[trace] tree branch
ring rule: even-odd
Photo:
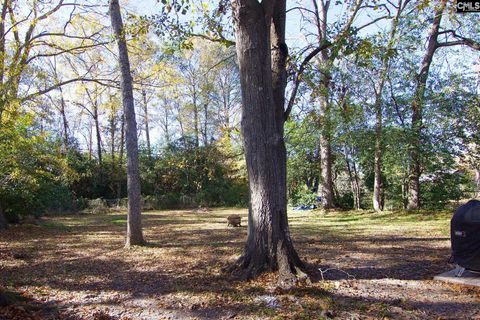
[[[287,107],[284,113],[284,120],[286,121],[289,117],[294,104],[295,100],[301,80],[304,72],[307,66],[311,59],[312,59],[319,53],[323,50],[329,48],[333,44],[326,41],[325,43],[316,48],[309,53],[302,62],[298,70],[295,75],[294,81],[294,85]]]
[[[51,86],[28,95],[22,98],[20,98],[20,102],[24,102],[35,98],[39,96],[47,93],[60,87],[71,83],[78,82],[92,82],[97,83],[103,86],[106,86],[118,89],[120,87],[116,81],[109,79],[103,79],[99,78],[95,79],[82,77],[77,77],[79,78],[75,78],[63,81]]]

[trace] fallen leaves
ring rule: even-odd
[[[331,271],[324,274],[325,281],[303,284],[289,290],[278,289],[275,274],[265,274],[252,281],[238,282],[222,271],[242,250],[246,235],[246,228],[227,228],[225,220],[229,214],[247,215],[245,211],[219,209],[207,212],[175,211],[150,212],[144,215],[145,233],[150,245],[123,251],[124,227],[116,221],[126,218],[121,214],[58,217],[49,219],[49,227],[15,226],[0,236],[0,283],[6,284],[7,289],[26,298],[25,302],[18,301],[0,308],[0,319],[78,319],[119,320],[156,318],[161,319],[256,319],[367,318],[434,319],[438,317],[451,317],[459,312],[471,318],[480,312],[479,290],[440,284],[428,279],[448,267],[443,257],[449,252],[449,243],[443,234],[448,227],[447,221],[442,215],[436,220],[424,220],[420,225],[411,220],[413,216],[389,216],[379,219],[367,213],[360,214],[359,219],[349,221],[352,213],[339,213],[324,215],[296,215],[292,221],[292,232],[297,249],[313,269],[337,269],[345,272]]]

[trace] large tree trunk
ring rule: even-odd
[[[286,81],[285,62],[288,53],[284,37],[285,29],[285,0],[259,2],[250,0],[233,0],[236,25],[236,45],[239,62],[242,93],[242,129],[249,182],[250,198],[248,236],[244,254],[239,261],[242,269],[248,277],[254,277],[265,271],[279,271],[281,281],[289,281],[302,272],[303,265],[293,247],[288,225],[286,202],[286,154],[283,135],[284,103],[284,93]]]
[[[420,67],[419,73],[416,78],[416,88],[411,106],[412,110],[411,133],[410,163],[409,184],[409,193],[407,209],[411,210],[420,208],[420,186],[421,164],[422,124],[423,103],[430,66],[435,52],[438,47],[438,42],[437,42],[442,15],[446,6],[447,0],[441,0],[439,6],[435,9],[435,13],[430,30],[427,43],[427,48]]]
[[[125,247],[129,247],[132,245],[141,245],[145,243],[142,232],[141,219],[141,190],[138,157],[138,149],[137,130],[134,105],[132,79],[128,54],[120,8],[118,0],[110,0],[110,16],[115,38],[118,46],[119,58],[119,63],[121,74],[121,87],[126,126],[125,130],[127,153],[127,179],[128,201],[127,235]]]

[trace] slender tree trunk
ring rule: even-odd
[[[127,179],[128,201],[127,235],[125,247],[129,247],[132,245],[141,245],[145,243],[142,232],[141,219],[141,190],[138,157],[138,151],[137,128],[135,115],[132,79],[128,54],[120,8],[118,0],[110,0],[110,16],[115,38],[118,46],[119,58],[119,63],[121,74],[121,84],[122,98],[125,116],[126,128],[125,133],[126,137],[127,157]]]
[[[115,192],[116,184],[115,186],[116,169],[115,148],[116,126],[116,116],[114,108],[112,108],[109,118],[110,142],[111,167],[110,180],[111,181],[110,186],[111,191],[112,189],[112,194],[116,193]]]
[[[3,210],[1,204],[0,207],[0,231],[5,230],[8,228],[8,224],[6,219],[3,213]]]
[[[476,168],[475,171],[475,181],[476,189],[475,196],[476,198],[480,198],[480,168]]]
[[[5,66],[5,60],[7,56],[6,53],[6,45],[5,24],[7,12],[8,4],[8,0],[3,0],[2,7],[0,15],[0,129],[2,125],[2,117],[4,109],[6,105],[5,98],[6,94],[4,86]]]
[[[430,67],[435,52],[438,47],[438,38],[440,25],[443,13],[446,6],[447,0],[441,0],[439,5],[435,10],[435,15],[433,19],[428,38],[426,51],[421,64],[419,72],[416,78],[416,88],[411,106],[412,110],[411,133],[410,163],[409,184],[409,193],[407,209],[410,210],[420,208],[420,189],[421,161],[422,127],[423,127],[422,118],[424,98]]]
[[[331,125],[330,108],[328,99],[329,83],[329,76],[324,74],[322,78],[319,90],[320,90],[320,98],[319,96],[320,104],[320,137],[319,141],[320,149],[320,158],[321,176],[320,185],[321,183],[320,193],[322,201],[322,205],[324,209],[329,209],[334,207],[334,193],[332,173],[332,167],[331,136]]]
[[[99,121],[98,111],[98,107],[96,103],[94,103],[93,107],[93,111],[95,126],[96,133],[97,147],[97,151],[98,161],[100,166],[100,170],[102,170],[103,157],[102,156],[102,150],[101,131]]]
[[[352,161],[352,169],[355,183],[356,189],[356,194],[355,196],[357,200],[356,201],[358,205],[357,210],[361,209],[362,198],[361,191],[360,180],[359,175],[355,161]],[[353,149],[352,152],[350,153],[353,153]]]
[[[317,62],[321,69],[321,76],[318,89],[319,100],[320,130],[319,147],[320,145],[320,164],[321,174],[319,194],[322,200],[322,205],[324,209],[329,209],[334,207],[334,188],[332,174],[331,130],[331,123],[329,99],[331,77],[329,71],[331,62],[327,50],[322,50],[317,58]],[[325,5],[324,1],[318,1],[312,0],[315,9],[318,44],[327,39],[327,31],[328,5]]]
[[[202,135],[203,135],[204,144],[206,147],[209,143],[208,138],[208,104],[204,104],[203,108],[204,114],[204,126]]]
[[[118,163],[118,171],[116,176],[117,178],[117,199],[120,199],[122,196],[122,180],[123,158],[124,154],[125,134],[125,117],[123,112],[121,118],[120,140],[119,152]]]
[[[143,104],[144,110],[145,130],[146,135],[147,149],[148,157],[151,158],[151,153],[152,155],[151,148],[150,134],[149,127],[149,117],[147,100],[146,93],[145,89],[142,89]]]
[[[353,207],[354,205],[354,209],[359,210],[360,208],[360,188],[355,164],[353,163],[352,167],[351,167],[349,158],[349,154],[347,146],[345,146],[344,149],[344,154],[348,173],[351,186],[352,194],[354,202]]]
[[[196,89],[194,89],[193,94],[193,103],[194,119],[194,123],[195,145],[198,149],[199,145],[199,119],[197,101],[197,96]]]
[[[288,226],[286,202],[286,155],[283,135],[284,103],[284,94],[286,82],[285,64],[288,51],[285,42],[285,0],[259,2],[248,0],[233,0],[234,14],[236,25],[236,44],[239,61],[242,95],[242,119],[241,124],[244,142],[250,193],[248,236],[244,254],[239,261],[242,269],[248,277],[254,277],[265,271],[279,271],[279,280],[285,284],[294,279],[296,274],[304,274],[301,270],[303,266],[293,246]]]
[[[353,207],[355,208],[357,207],[356,203],[356,199],[355,197],[356,191],[354,185],[354,181],[352,171],[350,167],[350,162],[348,158],[348,153],[346,145],[344,148],[344,154],[347,170],[349,177],[352,194],[354,201]]]
[[[375,109],[376,116],[375,131],[375,142],[374,165],[374,177],[373,202],[373,207],[375,211],[383,211],[382,201],[381,201],[383,185],[382,182],[382,116],[381,91],[378,90],[376,94]],[[379,90],[383,89],[383,85],[386,74],[382,73],[383,77],[380,81]]]
[[[384,196],[382,177],[382,155],[383,151],[382,138],[383,113],[382,106],[382,96],[386,78],[389,70],[390,59],[392,55],[391,51],[395,42],[395,37],[399,20],[404,6],[402,0],[398,1],[398,9],[394,19],[393,19],[389,33],[387,46],[382,58],[382,64],[375,90],[375,100],[374,107],[376,115],[375,132],[375,146],[374,169],[373,207],[375,211],[383,211],[383,194]],[[408,3],[410,0],[406,0]]]
[[[165,126],[164,124],[165,132],[165,138],[167,145],[170,143],[170,138],[169,125],[170,127],[169,120],[168,110],[169,109],[165,108]]]
[[[93,131],[91,121],[89,124],[89,128],[88,135],[89,133],[88,140],[89,138],[88,142],[89,160],[92,160],[93,150]]]
[[[63,140],[64,144],[65,152],[67,152],[69,148],[69,138],[68,133],[69,129],[68,122],[66,115],[66,108],[62,87],[59,88],[60,94],[60,112],[62,117],[63,127]]]
[[[69,146],[69,138],[68,131],[69,127],[68,125],[68,121],[66,117],[65,110],[65,102],[63,96],[61,99],[61,112],[63,124],[63,134],[64,140],[63,138],[64,144],[65,151],[66,150],[68,150]]]
[[[228,142],[229,146],[231,142],[230,117],[230,114],[228,97],[224,96],[223,110],[224,120],[223,126],[225,130],[225,134],[227,138]]]
[[[183,122],[183,120],[182,122],[180,115],[179,117],[178,115],[177,120],[179,124],[181,136],[181,138],[185,141],[186,138],[185,133]]]

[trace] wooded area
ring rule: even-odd
[[[57,236],[69,243],[82,235],[98,238],[95,245],[120,250],[119,237],[123,239],[129,263],[151,263],[141,252],[151,250],[155,258],[165,247],[155,230],[159,229],[188,247],[180,233],[164,230],[166,225],[179,223],[205,246],[229,247],[228,232],[247,241],[233,244],[230,253],[195,262],[216,274],[213,283],[235,279],[240,287],[246,279],[263,288],[274,285],[279,290],[292,290],[321,291],[331,292],[324,277],[323,266],[339,264],[337,270],[358,273],[361,279],[382,279],[389,274],[362,273],[353,261],[325,261],[326,242],[337,242],[344,246],[353,235],[336,237],[334,225],[324,224],[321,219],[353,219],[344,226],[368,238],[372,245],[380,235],[373,230],[356,231],[360,225],[372,223],[388,230],[379,233],[412,242],[433,240],[425,247],[430,261],[412,263],[411,268],[423,263],[436,273],[446,269],[448,213],[468,199],[480,196],[480,13],[457,13],[456,3],[445,0],[358,0],[334,1],[238,0],[224,1],[168,0],[143,2],[80,0],[2,0],[0,6],[0,268],[0,305],[13,305],[13,315],[16,303],[4,303],[6,293],[18,292],[20,286],[43,282],[27,267],[23,272],[26,281],[12,276],[17,269],[41,263],[31,250],[30,241],[55,241]],[[304,317],[332,317],[354,311],[363,316],[382,317],[379,310],[368,311],[330,303],[308,309]],[[273,314],[232,310],[233,317],[271,317],[300,318],[300,313],[266,305]],[[407,217],[417,224],[429,222],[427,229],[391,231]],[[444,309],[422,309],[427,317],[451,315],[459,306]],[[75,313],[47,312],[42,306],[38,316],[68,318]],[[398,317],[423,317],[402,305]],[[217,318],[229,315],[218,311],[195,315]],[[198,230],[177,213],[202,222]],[[414,280],[432,279],[433,274],[421,271]],[[413,280],[400,274],[390,267],[394,279]],[[321,241],[315,254],[304,246]],[[225,219],[221,210],[233,210],[234,218]],[[169,253],[169,259],[182,259],[184,252]],[[474,291],[461,295],[467,301],[479,293]],[[138,292],[140,284],[136,283],[123,290]],[[192,314],[173,315],[174,319],[196,317]],[[94,310],[83,310],[83,317],[93,317]],[[173,281],[167,273],[158,283]],[[82,239],[81,245],[87,252],[90,245]],[[119,234],[118,225],[126,226],[126,232]],[[58,242],[50,250],[61,252]],[[221,240],[211,229],[222,231]],[[296,301],[305,308],[308,300]],[[123,291],[113,286],[104,290]],[[99,318],[109,313],[102,308]],[[183,290],[197,292],[187,285]],[[405,299],[416,299],[407,293]]]

